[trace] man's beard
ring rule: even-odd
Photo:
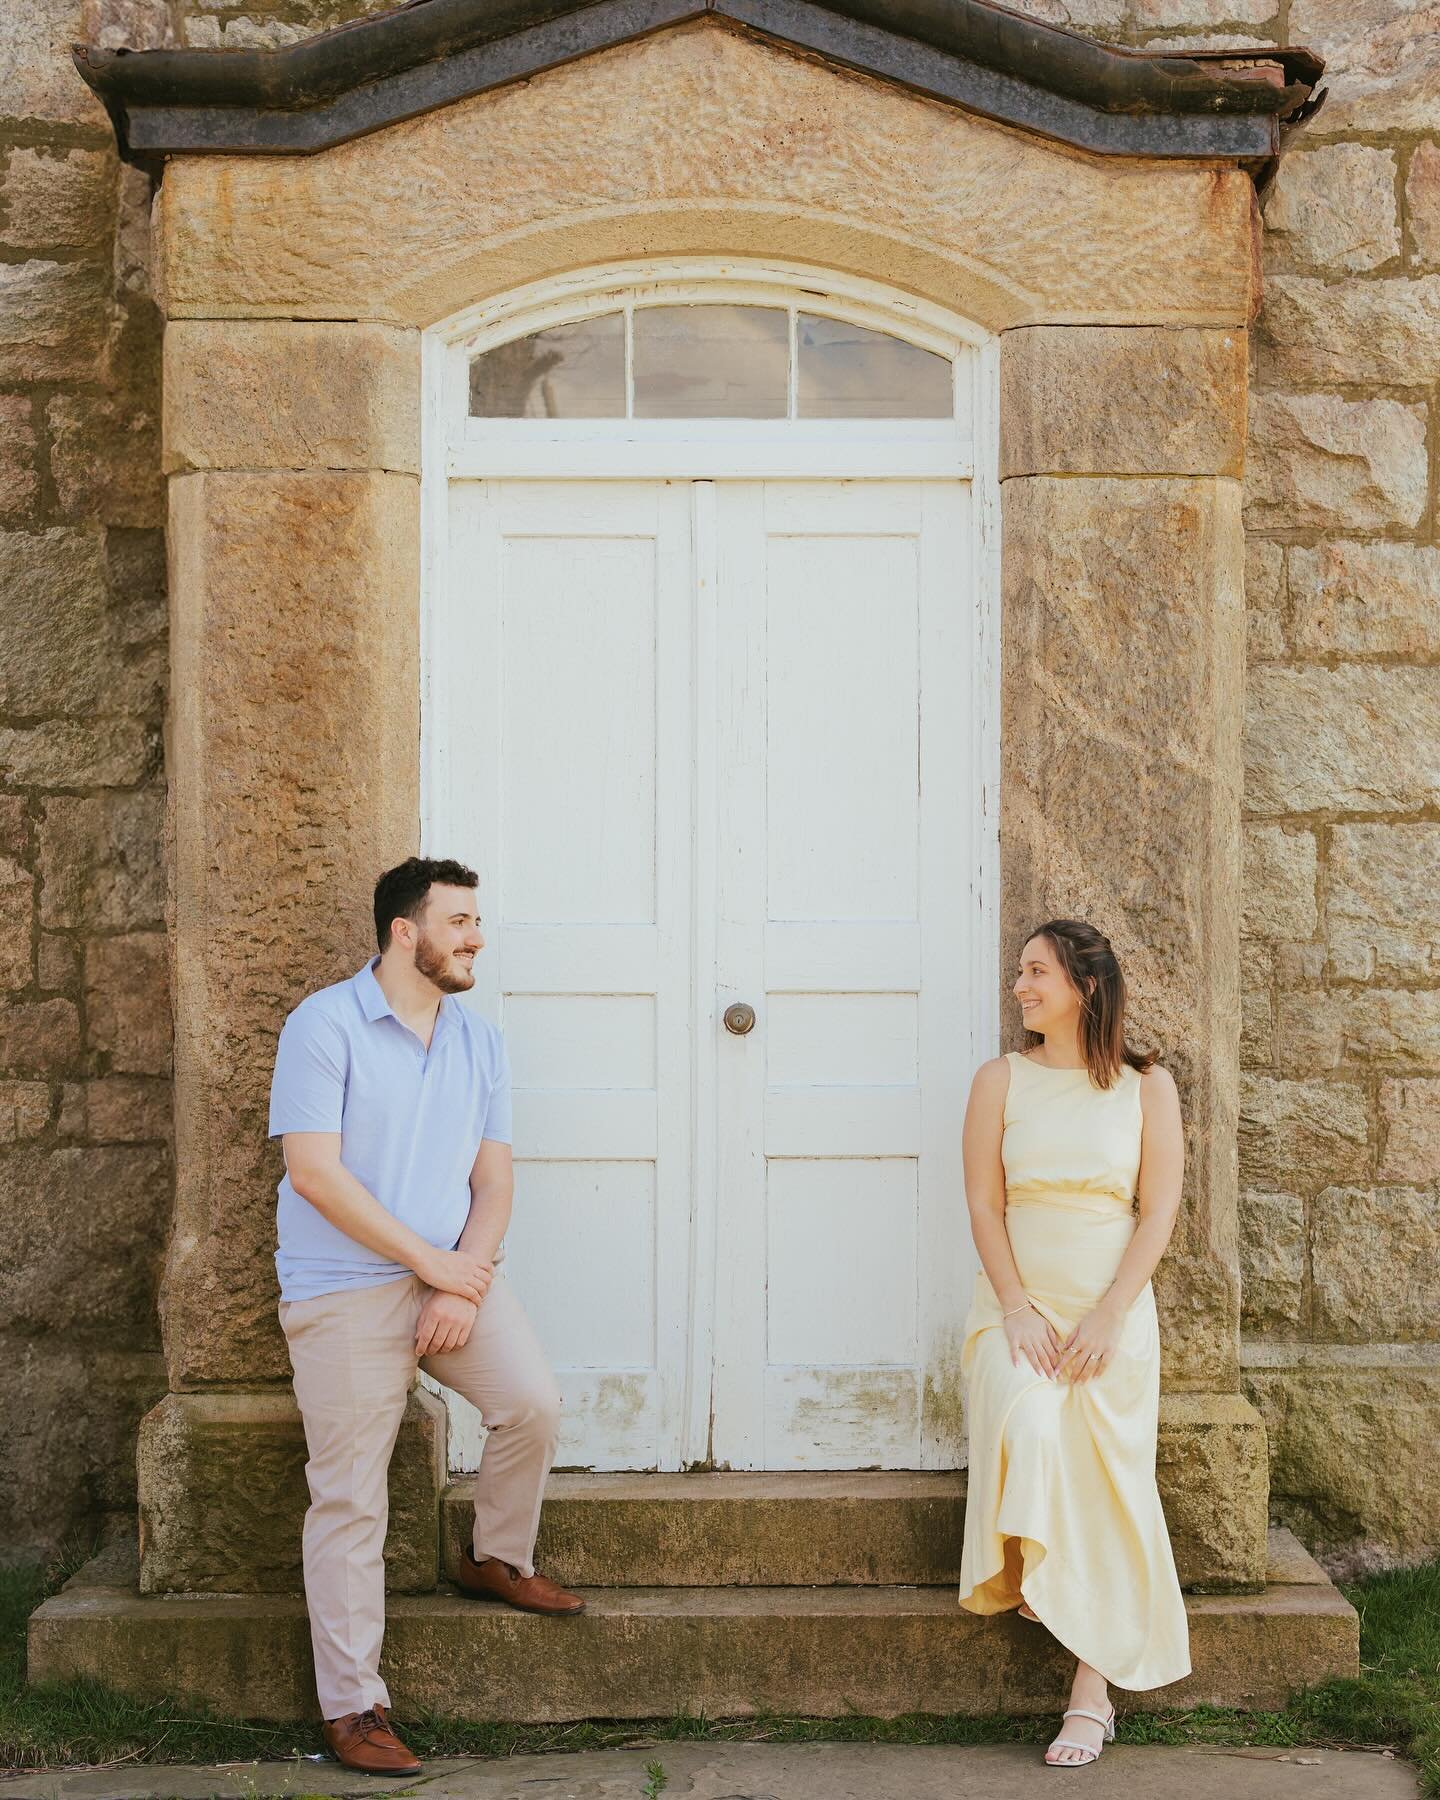
[[[450,957],[438,949],[422,929],[417,935],[414,960],[417,971],[428,979],[443,993],[450,994],[468,991],[474,984],[474,975],[472,970],[458,970],[452,963]]]

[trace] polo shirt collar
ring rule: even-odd
[[[379,958],[373,958],[354,976],[354,983],[364,1015],[368,1021],[374,1021],[387,1015],[395,1016],[375,974],[375,968]]]
[[[362,967],[353,980],[365,1018],[372,1022],[386,1016],[397,1018],[378,981],[375,971],[379,958],[375,957]],[[459,1003],[453,995],[444,995],[441,999],[437,1016],[437,1034],[442,1028],[448,1031],[454,1022]]]

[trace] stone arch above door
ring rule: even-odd
[[[1252,181],[1234,164],[1106,158],[1055,145],[712,24],[697,23],[620,46],[309,157],[182,157],[168,165],[159,200],[161,301],[168,316],[364,317],[421,329],[481,299],[559,271],[638,255],[731,254],[809,262],[910,288],[994,331],[1036,323],[1245,324],[1252,309]]]

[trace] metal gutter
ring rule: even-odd
[[[984,0],[411,0],[409,4],[278,50],[117,50],[81,45],[73,50],[76,68],[108,108],[124,155],[152,166],[178,154],[308,154],[608,47],[706,15],[984,116],[1100,154],[1240,160],[1258,169],[1278,155],[1281,128],[1312,107],[1323,62],[1309,50],[1288,48],[1241,53],[1171,55],[1115,49]]]

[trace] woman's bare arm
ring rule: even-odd
[[[1141,1077],[1142,1151],[1137,1187],[1139,1222],[1103,1302],[1123,1315],[1133,1303],[1152,1276],[1170,1240],[1180,1207],[1184,1162],[1183,1129],[1178,1094],[1172,1075],[1157,1065]]]

